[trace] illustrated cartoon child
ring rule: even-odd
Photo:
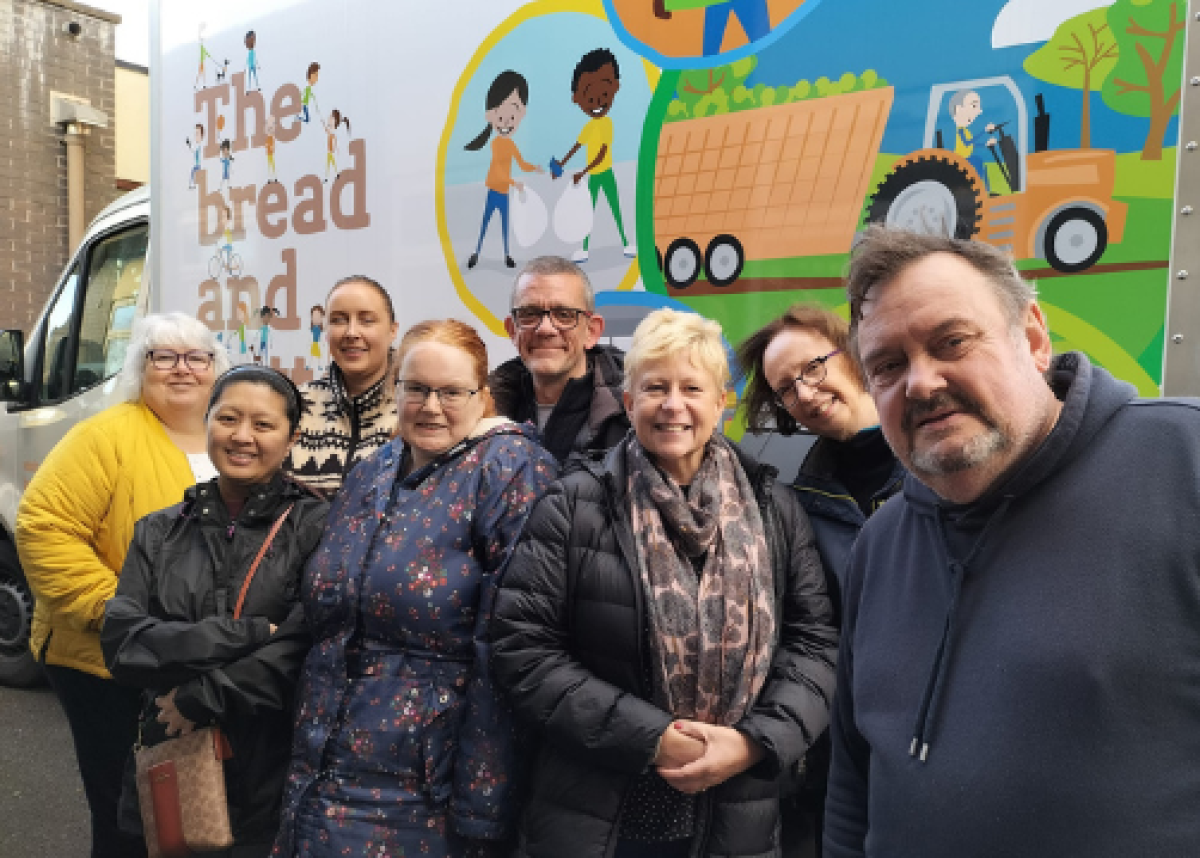
[[[194,157],[194,163],[190,174],[189,189],[193,189],[197,187],[197,179],[201,169],[201,153],[204,137],[204,128],[202,124],[197,123],[195,126],[195,132],[192,137],[186,140],[188,147],[192,150]]]
[[[608,49],[600,48],[585,54],[575,68],[572,83],[573,102],[590,118],[579,135],[575,144],[559,163],[564,166],[581,147],[586,147],[587,162],[584,169],[574,174],[572,180],[576,184],[586,175],[594,208],[599,194],[603,190],[612,213],[627,257],[636,257],[636,247],[627,240],[623,226],[617,184],[612,170],[613,162],[612,150],[614,135],[612,119],[608,115],[620,86],[619,67],[615,56]],[[590,235],[583,241],[582,249],[572,254],[572,260],[578,263],[588,261]]]
[[[317,82],[320,65],[316,62],[312,62],[308,67],[306,78],[307,83],[304,90],[301,103],[303,108],[302,113],[301,120],[306,123],[310,122],[310,117],[308,105],[311,99],[314,110],[318,110],[317,100],[313,88]]]
[[[315,305],[310,308],[310,331],[312,338],[310,355],[313,359],[312,366],[308,368],[313,371],[321,371],[323,367],[323,360],[321,352],[321,336],[324,330],[324,322],[325,314],[322,305]]]
[[[261,87],[259,81],[256,48],[256,32],[253,30],[249,30],[244,37],[244,44],[248,51],[247,58],[247,64],[246,81],[248,86],[252,78],[256,90],[261,91]]]
[[[666,20],[671,19],[673,11],[690,9],[705,8],[705,16],[702,40],[702,56],[713,56],[720,52],[731,14],[736,14],[744,32],[751,42],[756,41],[770,33],[771,28],[767,0],[652,0],[655,17]]]
[[[485,101],[485,129],[463,148],[469,151],[477,151],[486,144],[494,131],[496,136],[491,143],[492,158],[485,181],[488,190],[477,247],[466,263],[469,269],[477,264],[483,241],[492,215],[499,211],[506,267],[512,268],[516,265],[509,253],[509,192],[512,188],[523,189],[523,184],[511,178],[511,164],[514,159],[524,172],[545,172],[542,168],[523,159],[512,137],[526,115],[528,98],[528,83],[520,73],[510,70],[499,73],[490,86]]]
[[[246,325],[249,315],[249,309],[245,302],[239,302],[234,308],[234,315],[230,335],[227,340],[227,347],[230,353],[231,362],[235,364],[244,363],[247,351],[246,332]]]
[[[233,231],[234,221],[232,209],[229,205],[225,205],[220,211],[220,225],[222,230],[224,243],[220,248],[218,252],[224,256],[223,264],[226,271],[232,273],[233,239]]]
[[[260,331],[259,348],[257,352],[251,349],[254,354],[254,363],[261,363],[269,366],[270,322],[273,316],[277,317],[281,315],[277,309],[267,306],[262,306],[258,312],[260,323]]]
[[[264,127],[266,138],[265,150],[267,159],[268,173],[269,177],[267,182],[278,182],[274,157],[276,144],[276,120],[274,114],[268,114],[266,118]]]
[[[954,152],[965,159],[974,167],[985,187],[988,191],[988,177],[984,159],[981,153],[975,151],[975,137],[969,128],[982,113],[981,99],[975,91],[967,90],[959,90],[951,96],[948,107],[949,114],[956,128]],[[996,127],[989,122],[985,127],[985,133],[992,133]]]
[[[200,23],[198,31],[198,35],[200,52],[198,72],[194,84],[194,89],[199,89],[202,83],[207,87],[207,80],[205,72],[205,59],[214,59],[212,55],[208,52],[204,44],[204,37],[205,23]]]
[[[349,119],[341,114],[336,108],[331,111],[329,123],[322,119],[321,121],[327,133],[327,156],[324,182],[328,181],[331,166],[335,173],[335,179],[340,173],[337,167],[335,155],[338,146],[336,132],[341,125],[345,124],[347,136],[351,133]]]
[[[231,153],[231,141],[227,138],[220,143],[220,160],[222,164],[222,172],[221,187],[225,187],[229,185],[231,178],[230,169],[234,159]]]

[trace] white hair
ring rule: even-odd
[[[149,349],[163,347],[209,351],[214,353],[214,377],[218,377],[230,367],[230,359],[227,351],[217,339],[216,335],[197,319],[181,312],[148,315],[135,322],[125,355],[119,383],[126,399],[131,402],[140,400],[147,362],[146,354]]]

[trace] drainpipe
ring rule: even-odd
[[[85,226],[85,198],[84,139],[88,133],[87,127],[78,122],[66,123],[64,141],[66,146],[67,156],[69,251],[72,255],[83,237]]]
[[[51,119],[54,124],[62,126],[64,131],[63,141],[67,148],[68,217],[70,253],[74,253],[83,237],[86,225],[85,216],[85,188],[86,178],[84,162],[85,142],[91,127],[106,127],[108,122],[107,114],[90,106],[86,100],[58,92],[51,92]]]

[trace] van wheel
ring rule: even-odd
[[[0,685],[19,687],[30,687],[40,684],[43,680],[42,670],[30,650],[29,641],[33,615],[34,601],[23,578],[14,547],[6,540],[0,539]]]
[[[1089,209],[1077,208],[1068,208],[1055,215],[1047,224],[1044,241],[1045,258],[1054,269],[1067,273],[1082,271],[1094,265],[1101,257],[1106,249],[1108,237],[1106,224],[1099,214]]]
[[[723,234],[716,237],[709,243],[705,256],[705,268],[710,284],[722,287],[730,285],[740,276],[744,266],[744,251],[738,239],[731,235]]]
[[[688,238],[676,238],[668,247],[664,260],[664,277],[670,285],[678,289],[686,288],[696,281],[701,271],[701,252],[696,242]]]
[[[917,155],[901,162],[879,184],[869,206],[866,220],[925,234],[950,236],[962,239],[970,238],[976,231],[980,222],[984,191],[974,171],[943,155]]]

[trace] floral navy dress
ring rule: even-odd
[[[403,442],[393,441],[354,469],[332,508],[322,541],[306,569],[302,595],[314,642],[301,677],[292,760],[275,856],[459,857],[478,853],[482,845],[509,835],[517,813],[512,794],[517,751],[510,713],[489,675],[486,627],[501,571],[533,505],[555,477],[556,461],[533,440],[531,428],[500,420],[484,420],[474,435],[426,466],[400,477]]]

